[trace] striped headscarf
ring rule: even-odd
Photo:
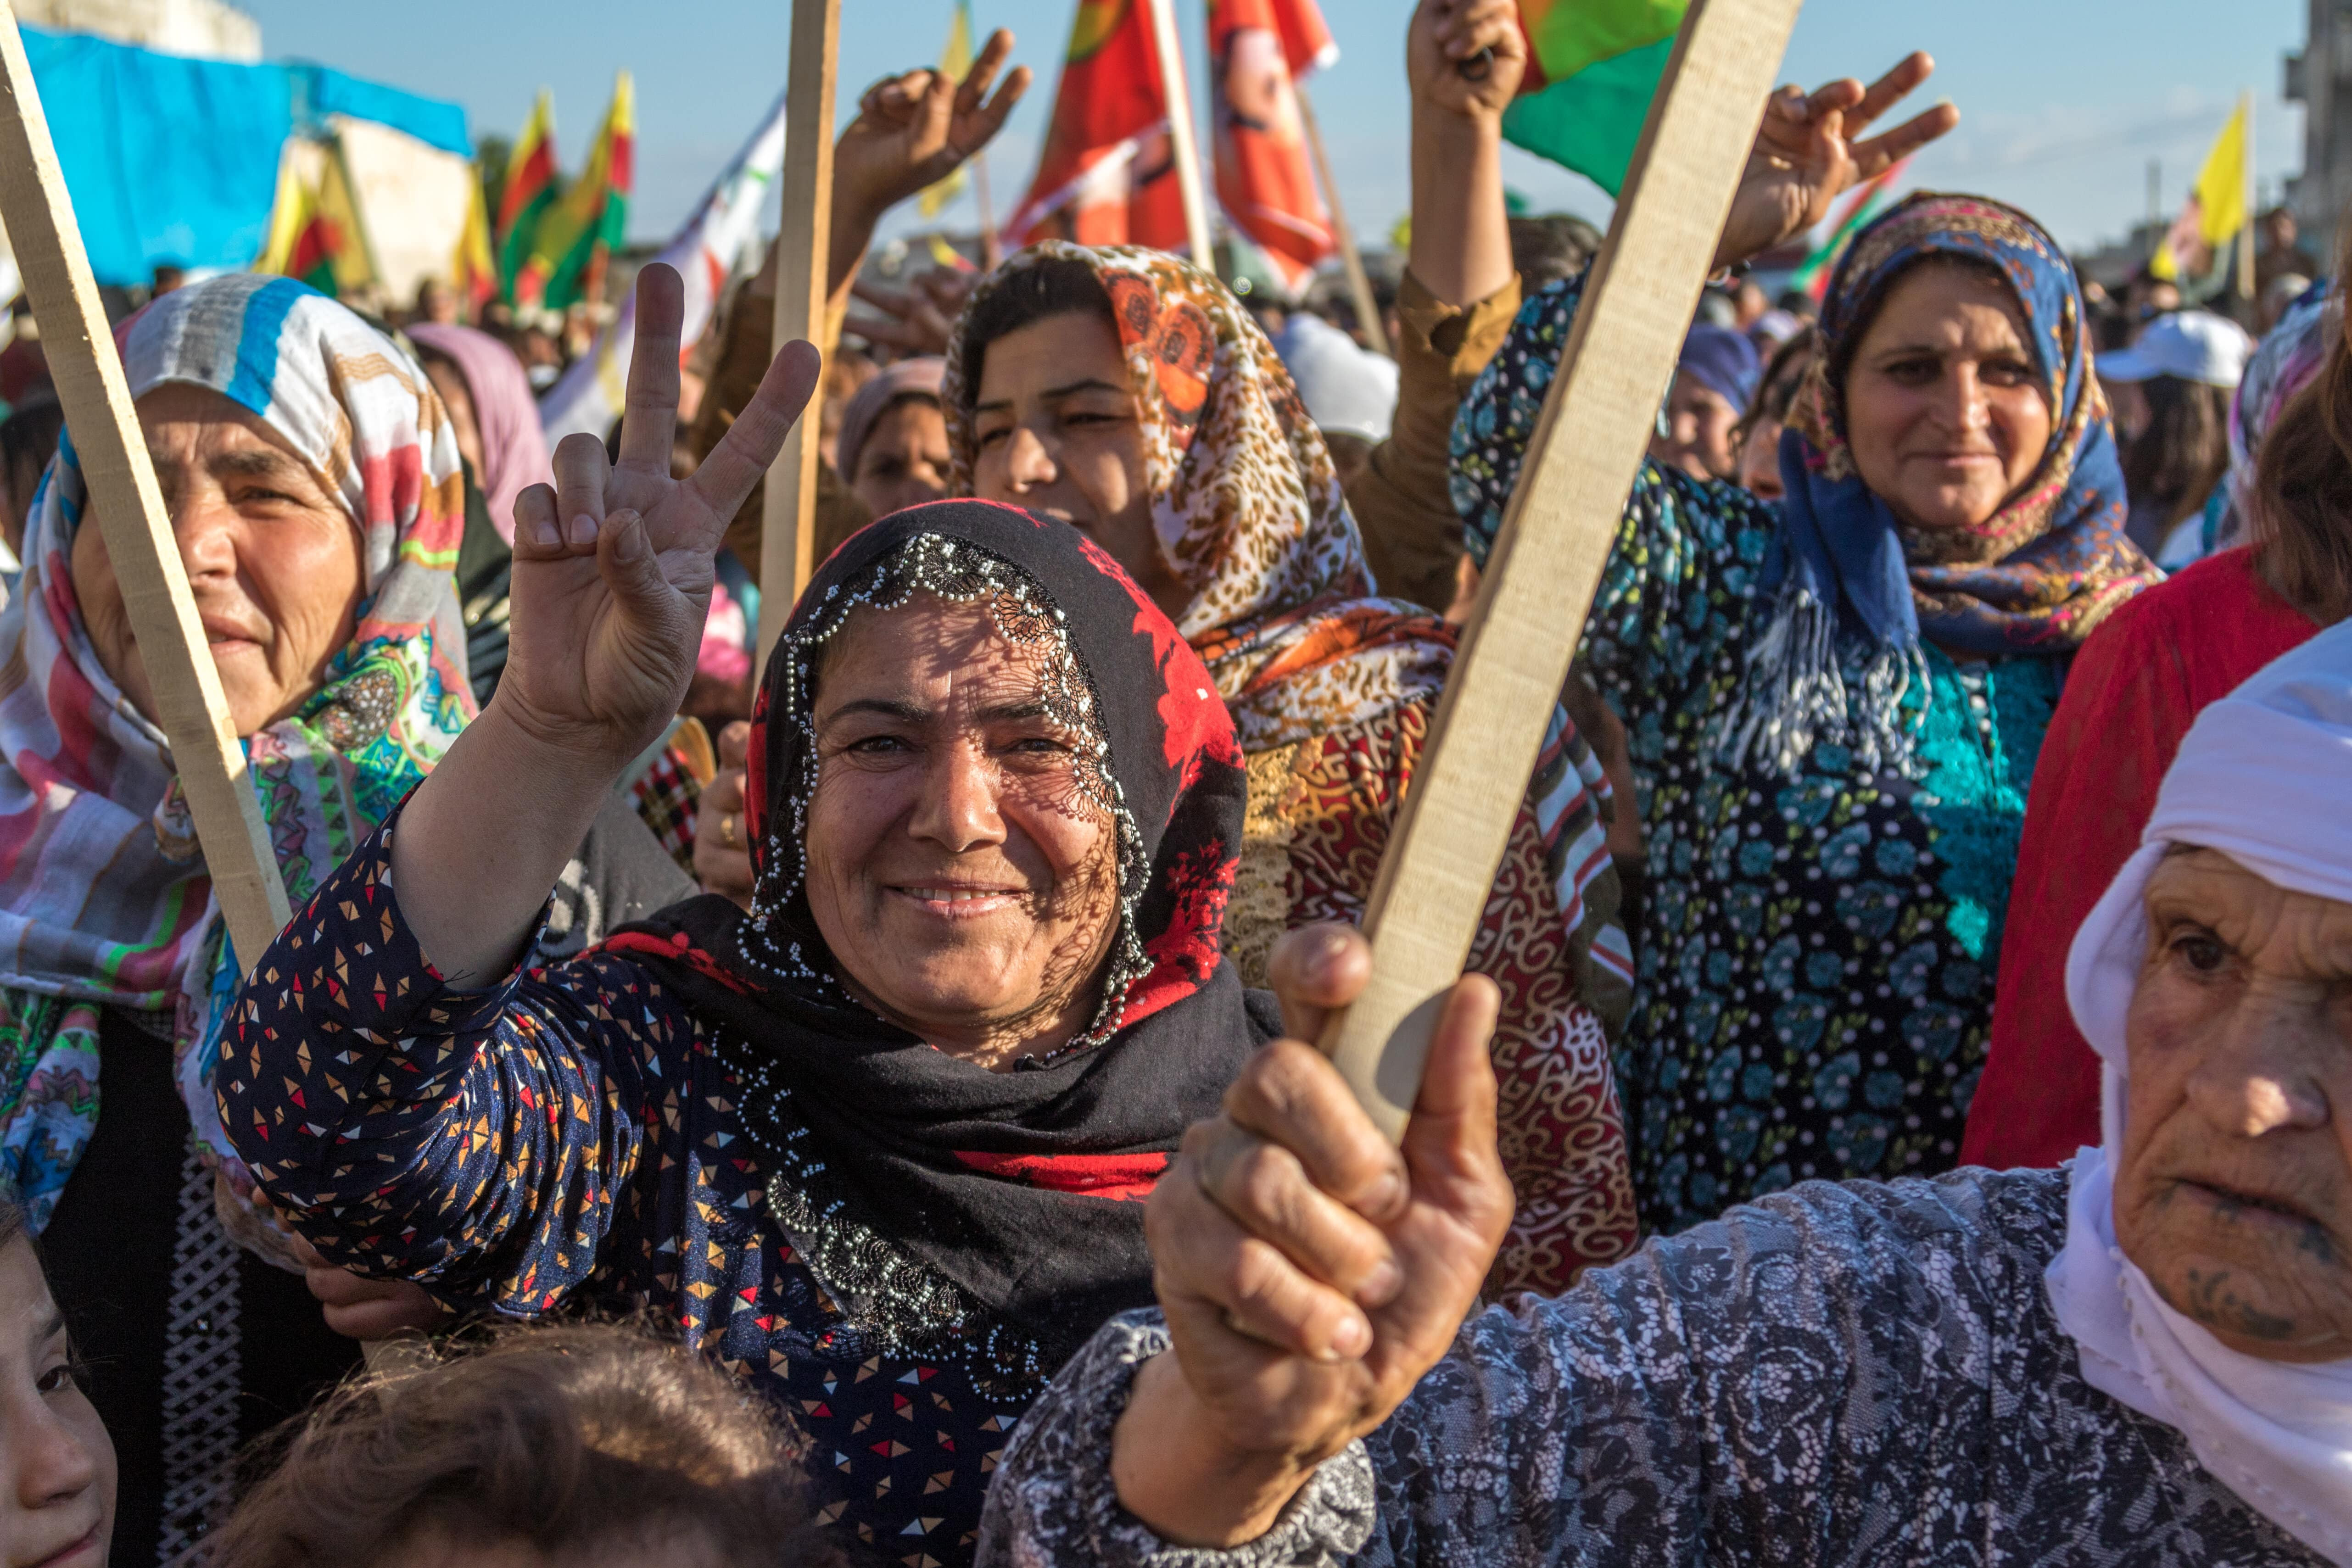
[[[133,707],[99,662],[77,601],[69,561],[87,493],[69,436],[46,473],[26,528],[21,591],[0,616],[0,1182],[43,1224],[96,1124],[100,1007],[173,1013],[182,1090],[200,1135],[225,1155],[210,1089],[218,1017],[238,977],[162,730]],[[396,344],[345,308],[287,277],[221,277],[163,296],[118,331],[132,397],[174,382],[217,391],[281,436],[348,513],[362,544],[363,587],[352,641],[331,661],[323,685],[294,716],[246,738],[246,748],[290,901],[297,906],[435,763],[473,713],[452,578],[465,515],[459,458],[446,413],[419,368]]]

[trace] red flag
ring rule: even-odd
[[[1146,0],[1081,0],[1038,170],[1028,194],[1005,227],[1015,245],[1057,236],[1089,245],[1132,243],[1177,252],[1187,246],[1186,225],[1169,133],[1168,114],[1151,17]]]
[[[1335,249],[1330,216],[1316,189],[1293,84],[1294,57],[1309,67],[1337,53],[1313,0],[1210,0],[1208,26],[1214,93],[1216,190],[1228,218],[1257,245],[1295,293]]]

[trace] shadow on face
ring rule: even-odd
[[[876,517],[948,497],[950,457],[944,417],[936,398],[910,392],[877,415],[856,454],[857,468],[852,478],[852,489]]]
[[[2177,852],[2156,869],[2143,898],[2150,938],[2126,1023],[2129,1073],[2123,1151],[2114,1176],[2117,1239],[2167,1301],[2238,1351],[2273,1360],[2307,1362],[2352,1356],[2352,1136],[2336,1107],[2352,1107],[2352,906],[2282,889],[2212,850]]]
[[[93,1406],[82,1389],[62,1318],[48,1291],[31,1245],[20,1232],[0,1247],[0,1477],[5,1477],[5,1493],[0,1496],[0,1563],[13,1568],[104,1568],[112,1528],[116,1479],[115,1451]]]
[[[220,392],[174,382],[152,390],[137,402],[140,423],[236,732],[247,736],[296,711],[320,686],[329,660],[350,640],[363,580],[360,536],[350,514],[279,434]],[[138,710],[152,720],[157,713],[153,693],[93,505],[76,531],[69,559],[73,591],[100,663]]]
[[[896,611],[859,611],[832,641],[819,674],[814,716],[819,770],[805,830],[808,904],[846,986],[882,1014],[950,1053],[995,1069],[1066,1044],[1090,1023],[1118,911],[1114,821],[1085,787],[1090,740],[1051,710],[1046,647],[1007,642],[986,610],[919,595]]]
[[[1997,274],[1967,263],[1932,259],[1911,267],[1893,283],[1851,357],[1843,385],[1849,441],[1860,477],[1902,522],[1919,529],[1972,529],[1983,527],[2035,476],[2050,444],[2053,416],[2030,344],[2028,324],[2014,294]]]
[[[1678,371],[1675,375],[1665,410],[1667,434],[1652,439],[1650,452],[1654,460],[1701,480],[1733,478],[1738,465],[1733,444],[1733,432],[1741,412],[1723,396],[1686,371]]]

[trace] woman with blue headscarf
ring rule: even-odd
[[[1782,501],[1645,465],[1586,628],[1583,659],[1627,725],[1655,884],[1637,934],[1638,990],[1617,1061],[1644,1226],[1672,1231],[1801,1179],[1933,1174],[1952,1166],[1986,1047],[2007,895],[2032,770],[2074,649],[2157,571],[2122,533],[2126,500],[2074,273],[2059,246],[2028,215],[1986,198],[1920,193],[1859,234],[1836,272],[1821,319],[1822,346],[1781,441]],[[1528,301],[1504,351],[1465,402],[1454,433],[1454,493],[1475,557],[1491,545],[1581,291],[1574,279]]]

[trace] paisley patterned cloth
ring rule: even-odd
[[[1582,654],[1601,690],[1624,718],[1654,882],[1634,939],[1639,961],[1633,1010],[1615,1052],[1643,1226],[1673,1231],[1807,1177],[1926,1175],[1951,1168],[1987,1047],[1996,967],[2029,785],[2065,671],[2063,658],[2028,653],[1963,663],[1927,641],[1893,714],[1911,754],[1901,768],[1850,744],[1817,742],[1789,768],[1753,750],[1734,766],[1723,737],[1746,699],[1757,643],[1777,625],[1762,570],[1785,535],[1782,511],[1733,487],[1643,465],[1587,623]],[[1519,453],[1581,298],[1573,281],[1532,298],[1455,429],[1457,478],[1481,497]],[[1864,689],[1878,651],[1864,638],[1843,638],[1833,649],[1847,687]]]
[[[68,438],[46,474],[27,527],[24,583],[0,622],[0,1019],[10,1058],[0,1088],[0,1179],[42,1224],[89,1136],[100,1106],[96,1034],[90,1008],[53,1007],[48,999],[179,1012],[180,1078],[200,1138],[226,1155],[209,1090],[220,1013],[237,975],[161,729],[134,709],[99,663],[77,603],[68,559],[88,503],[84,481]],[[288,278],[223,277],[166,295],[120,330],[131,395],[173,382],[209,388],[251,413],[288,443],[348,513],[362,541],[363,594],[352,640],[331,661],[322,687],[295,716],[246,738],[247,751],[291,902],[306,899],[436,760],[474,711],[462,661],[465,637],[450,580],[464,517],[459,459],[446,413],[420,371],[398,347],[348,309]]]
[[[1226,1552],[1174,1547],[1119,1507],[1108,1460],[1138,1364],[1168,1345],[1155,1312],[1109,1323],[1033,1409],[1005,1454],[983,1525],[981,1561],[991,1568],[1380,1568],[1410,1563],[1609,1568],[1674,1563],[1814,1567],[2317,1568],[2323,1562],[2204,1469],[2180,1431],[2125,1406],[2085,1382],[2042,1278],[2066,1236],[2066,1175],[1969,1171],[1931,1182],[1809,1184],[1589,1275],[1570,1295],[1477,1315],[1385,1425],[1322,1466],[1265,1537]]]
[[[1264,984],[1265,957],[1281,932],[1322,918],[1360,921],[1454,652],[1453,630],[1415,606],[1378,597],[1328,452],[1274,348],[1223,284],[1184,261],[1154,250],[1045,243],[1011,256],[977,291],[963,323],[1012,280],[1051,262],[1076,262],[1091,271],[1109,298],[1142,421],[1154,528],[1166,561],[1193,595],[1177,622],[1214,676],[1250,759],[1252,825],[1226,939],[1249,984]],[[1521,1211],[1493,1285],[1557,1291],[1583,1266],[1621,1257],[1633,1238],[1620,1113],[1603,1051],[1601,1017],[1619,1017],[1632,976],[1606,843],[1607,784],[1585,740],[1557,709],[1470,963],[1502,986],[1505,1005],[1493,1051],[1503,1093],[1503,1139]],[[978,455],[973,413],[977,366],[961,323],[943,390],[956,492],[970,494]]]

